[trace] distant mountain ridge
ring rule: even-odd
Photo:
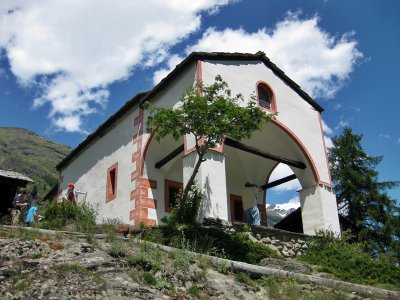
[[[270,204],[272,205],[267,205],[267,210],[274,211],[283,217],[285,217],[294,211],[299,207],[294,207],[286,208],[282,207],[282,205],[278,204]]]
[[[294,211],[299,207],[299,203],[287,202],[289,203],[277,204],[267,204],[267,220],[268,226],[273,226],[285,217]]]
[[[19,172],[29,177],[34,180],[40,197],[42,197],[58,182],[58,174],[55,168],[56,164],[60,161],[73,149],[64,145],[55,143],[46,139],[27,129],[10,127],[0,127],[0,169],[2,169]]]

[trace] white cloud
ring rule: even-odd
[[[325,144],[326,148],[332,148],[334,146],[333,143],[332,139],[329,137],[325,135],[324,134]]]
[[[72,132],[79,131],[81,127],[81,121],[79,117],[75,116],[69,116],[65,117],[60,117],[55,119],[54,122],[56,126],[60,128],[64,128],[67,132]]]
[[[154,73],[153,79],[153,83],[156,84],[157,84],[171,72],[184,58],[181,57],[177,55],[172,55],[169,59],[167,63],[168,68],[164,68],[159,70]]]
[[[379,136],[380,138],[391,139],[391,136],[388,134],[379,134]]]
[[[331,137],[328,137],[333,134],[333,130],[327,125],[323,119],[321,119],[323,131],[324,133],[325,146],[328,148],[332,148],[333,147],[333,143]]]
[[[300,13],[293,13],[289,12],[283,20],[277,23],[275,27],[271,29],[262,28],[255,32],[247,32],[242,29],[227,29],[220,31],[214,28],[207,29],[202,38],[195,44],[187,48],[187,52],[198,51],[248,52],[254,53],[260,50],[265,52],[268,57],[290,77],[298,83],[306,91],[314,97],[332,98],[343,86],[349,78],[349,74],[353,71],[354,65],[364,56],[357,48],[357,43],[353,38],[354,32],[347,32],[338,38],[322,29],[318,24],[319,18],[316,14],[311,18],[301,18]]]
[[[342,106],[342,104],[340,103],[335,103],[333,106],[333,110],[335,111],[339,110]]]
[[[355,106],[350,106],[350,109],[352,109],[356,111],[356,112],[360,112],[361,110],[359,107]]]
[[[331,135],[333,132],[333,130],[327,125],[323,119],[321,119],[322,123],[322,126],[324,133],[328,134],[326,135]]]
[[[350,123],[348,123],[350,122],[342,119],[335,128],[336,129],[341,128],[348,127]]]
[[[137,66],[148,67],[167,59],[169,48],[200,28],[202,12],[215,13],[220,5],[228,4],[229,0],[202,0],[195,1],[173,0],[166,1],[156,0],[147,0],[145,4],[141,1],[119,0],[117,6],[112,0],[92,0],[80,1],[60,0],[56,1],[48,0],[1,0],[0,5],[0,23],[2,24],[0,38],[0,49],[8,58],[12,72],[23,86],[30,86],[39,89],[39,95],[34,102],[35,107],[49,103],[51,107],[50,117],[56,127],[69,131],[82,131],[82,117],[95,112],[106,104],[109,92],[107,87],[113,82],[129,78]]]
[[[273,182],[273,181],[281,179],[292,174],[293,174],[293,172],[290,168],[290,167],[284,164],[280,163],[274,170],[271,175],[269,179],[269,182]],[[297,178],[293,180],[277,186],[271,189],[273,191],[277,193],[282,193],[288,191],[296,191],[302,188]]]

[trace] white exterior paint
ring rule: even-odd
[[[232,91],[233,95],[241,93],[246,99],[250,99],[249,95],[255,95],[256,83],[261,80],[269,84],[275,94],[278,114],[277,119],[292,131],[302,142],[309,152],[317,168],[321,181],[330,183],[329,172],[326,159],[319,119],[319,112],[304,100],[291,88],[279,78],[268,68],[261,62],[246,62],[222,61],[218,62],[212,61],[207,61],[202,64],[203,76],[203,80],[205,84],[209,84],[213,82],[216,75],[221,75],[223,79],[227,82]],[[313,184],[308,183],[309,187]]]
[[[133,146],[132,139],[135,133],[133,125],[134,117],[138,114],[136,110],[128,113],[117,123],[101,138],[96,140],[90,145],[76,158],[68,165],[63,169],[61,175],[63,176],[62,189],[66,189],[69,182],[75,182],[75,188],[81,191],[87,192],[86,202],[98,211],[98,222],[108,218],[115,218],[124,223],[130,223],[129,218],[129,212],[132,208],[132,201],[130,201],[130,195],[133,185],[131,181],[131,174],[133,167],[131,160],[132,154],[135,150]],[[107,169],[116,162],[118,163],[117,186],[117,197],[106,204],[106,191]],[[78,197],[78,203],[80,198]]]
[[[200,187],[203,195],[203,201],[200,206],[199,217],[200,220],[206,217],[221,218],[219,219],[228,220],[228,205],[226,189],[225,164],[225,158],[223,154],[214,151],[210,151],[205,156],[206,161],[201,164],[196,178],[198,186]],[[198,158],[197,152],[193,152],[183,158],[183,174],[184,184],[186,185],[193,172],[193,170]]]
[[[306,163],[307,169],[292,168],[303,188],[301,192],[304,232],[313,234],[315,229],[322,228],[339,232],[335,195],[319,184],[329,184],[330,180],[320,124],[320,115],[317,111],[262,63],[258,61],[204,61],[202,65],[202,79],[205,84],[213,83],[216,75],[220,75],[228,83],[233,95],[240,93],[248,100],[255,91],[257,81],[265,81],[274,91],[278,114],[277,124],[267,123],[260,132],[255,132],[251,138],[241,141],[245,144],[286,158]],[[137,130],[134,126],[134,119],[140,114],[138,109],[126,112],[103,136],[98,138],[83,150],[62,170],[63,181],[61,186],[64,190],[69,182],[74,182],[78,190],[89,192],[86,201],[98,211],[99,216],[98,221],[108,218],[118,218],[121,222],[131,224],[129,212],[135,208],[135,201],[130,200],[131,191],[135,189],[135,183],[131,181],[131,173],[137,169],[136,163],[132,161],[132,155],[137,149],[137,145],[131,141]],[[277,163],[224,145],[223,154],[212,151],[207,156],[208,160],[201,164],[198,176],[198,182],[205,196],[200,216],[217,217],[231,221],[230,195],[243,195],[245,191],[244,183],[248,182],[263,185]],[[189,136],[178,141],[166,137],[159,143],[151,141],[151,135],[144,130],[141,147],[144,158],[143,178],[157,182],[157,187],[148,189],[148,198],[157,200],[157,209],[148,208],[148,219],[155,220],[159,223],[166,214],[165,201],[165,180],[186,183],[192,172],[196,157],[195,151],[185,155],[181,153],[159,169],[155,168],[156,163],[184,143],[188,152],[194,145],[194,138]],[[171,84],[150,100],[158,107],[176,107],[187,88],[193,86],[196,81],[196,64],[194,63],[179,74]],[[107,169],[118,162],[117,197],[106,204],[106,191]],[[243,210],[255,204],[244,201]],[[143,119],[145,124],[149,113],[145,110]],[[263,196],[258,196],[258,203],[263,204]],[[318,177],[312,172],[314,165]],[[288,127],[289,134],[283,129]]]
[[[331,191],[321,185],[317,185],[300,191],[300,196],[303,225],[303,233],[313,235],[319,230],[329,230],[340,235],[340,228],[337,210],[336,196]]]

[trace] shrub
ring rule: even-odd
[[[311,242],[307,250],[298,259],[320,266],[322,271],[331,273],[343,280],[363,284],[393,284],[400,288],[400,270],[395,261],[389,257],[384,255],[374,258],[369,253],[363,252],[363,245],[359,243],[349,243],[348,235],[344,234],[342,238],[336,238],[332,232],[327,232],[319,231],[317,235]]]
[[[242,272],[238,272],[236,273],[235,274],[235,280],[241,283],[243,283],[252,287],[253,292],[256,292],[260,290],[260,288],[258,284],[255,280],[251,279],[248,274]]]
[[[124,257],[127,255],[127,251],[126,246],[123,241],[117,240],[115,240],[111,242],[111,246],[109,251],[108,252],[109,255],[115,258]]]
[[[167,255],[159,249],[155,249],[151,247],[148,243],[144,243],[140,245],[140,251],[138,254],[129,256],[128,259],[128,263],[132,266],[138,267],[144,271],[148,271],[152,270],[154,271],[161,270],[160,262],[164,260],[164,256]]]
[[[118,227],[120,223],[120,220],[115,218],[106,218],[108,219],[103,219],[101,224],[100,227],[103,233],[106,234],[106,240],[107,242],[111,242],[115,240],[116,238],[116,234]]]
[[[209,228],[204,228],[196,224],[192,224],[178,228],[167,225],[147,231],[143,232],[143,239],[157,242],[151,237],[162,235],[158,242],[162,241],[167,245],[197,252],[235,260],[255,264],[259,263],[262,258],[269,257],[280,258],[280,254],[263,244],[250,240],[246,234],[238,232],[232,233],[227,233],[217,229]]]
[[[153,274],[149,272],[144,272],[142,276],[145,282],[151,285],[156,285],[157,283],[157,281]]]
[[[44,219],[40,225],[40,227],[48,229],[72,229],[86,232],[93,231],[94,227],[96,223],[96,214],[93,208],[85,204],[80,205],[76,205],[68,201],[60,203],[52,202],[48,205],[43,213]]]
[[[187,293],[191,296],[194,297],[198,297],[200,292],[200,289],[195,285],[193,285],[187,289]]]
[[[185,201],[181,203],[180,207],[175,209],[173,213],[176,214],[176,219],[180,222],[186,224],[190,224],[196,221],[200,204],[202,199],[202,195],[201,191],[196,182],[194,182]],[[177,203],[180,203],[181,199],[177,199]]]
[[[215,266],[218,272],[222,274],[226,274],[225,275],[229,273],[230,269],[229,263],[227,261],[223,260],[224,261],[220,261],[215,264]]]

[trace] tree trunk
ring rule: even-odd
[[[203,162],[203,158],[206,152],[202,153],[197,152],[199,157],[197,162],[196,163],[192,174],[189,180],[186,185],[183,193],[181,197],[178,209],[178,215],[180,215],[182,211],[183,207],[183,205],[185,202],[188,196],[188,194],[190,190],[193,185],[197,174],[201,164]]]

